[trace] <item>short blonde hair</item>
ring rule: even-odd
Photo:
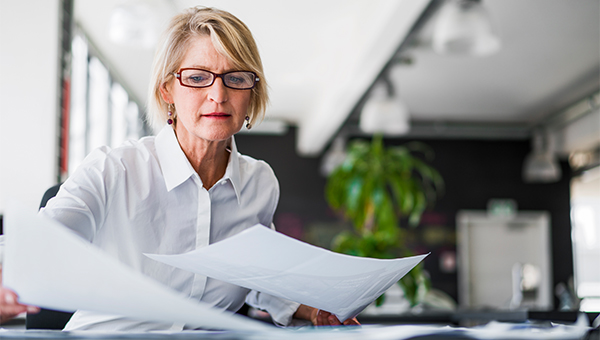
[[[156,130],[162,128],[167,120],[168,105],[163,99],[160,92],[160,87],[176,78],[173,73],[177,72],[186,53],[191,39],[200,36],[209,36],[217,52],[228,59],[235,69],[254,72],[260,80],[256,84],[252,91],[248,108],[249,123],[253,125],[262,119],[269,100],[266,81],[260,56],[255,41],[248,27],[240,20],[229,12],[212,8],[199,6],[190,8],[172,18],[160,41],[154,58],[148,96],[147,121]]]

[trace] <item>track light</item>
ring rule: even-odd
[[[547,183],[559,181],[561,177],[561,169],[555,154],[552,137],[548,132],[544,133],[541,131],[535,131],[532,138],[532,151],[525,159],[523,169],[523,181],[530,183]]]
[[[323,157],[321,165],[321,174],[326,177],[330,174],[339,166],[343,163],[347,155],[345,144],[346,144],[346,140],[344,136],[339,136],[334,139],[331,147],[327,150]]]
[[[389,136],[394,136],[406,134],[410,129],[410,119],[408,107],[394,92],[392,84],[388,78],[383,78],[384,83],[377,84],[372,91],[361,112],[359,124],[361,131],[369,133],[382,133]]]
[[[481,0],[449,0],[441,9],[438,17],[435,23],[433,38],[433,48],[437,53],[444,54],[456,54],[480,56],[491,55],[499,50],[501,44],[493,26],[491,19]]]

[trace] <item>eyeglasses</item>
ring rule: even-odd
[[[221,74],[218,74],[205,70],[193,68],[181,68],[178,73],[173,73],[179,80],[180,84],[187,87],[198,88],[210,87],[214,82],[217,77],[221,78],[225,86],[229,88],[241,90],[252,89],[260,79],[256,75],[254,72],[246,71],[234,71]]]

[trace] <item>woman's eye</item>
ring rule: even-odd
[[[240,85],[249,83],[249,81],[247,77],[243,75],[231,74],[229,75],[227,75],[227,82],[230,84]]]
[[[192,75],[187,78],[189,82],[194,83],[201,83],[205,82],[208,78],[202,75]]]

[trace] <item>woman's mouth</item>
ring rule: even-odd
[[[230,117],[231,115],[226,113],[220,112],[211,112],[213,113],[204,114],[203,117],[217,119],[225,119]]]

